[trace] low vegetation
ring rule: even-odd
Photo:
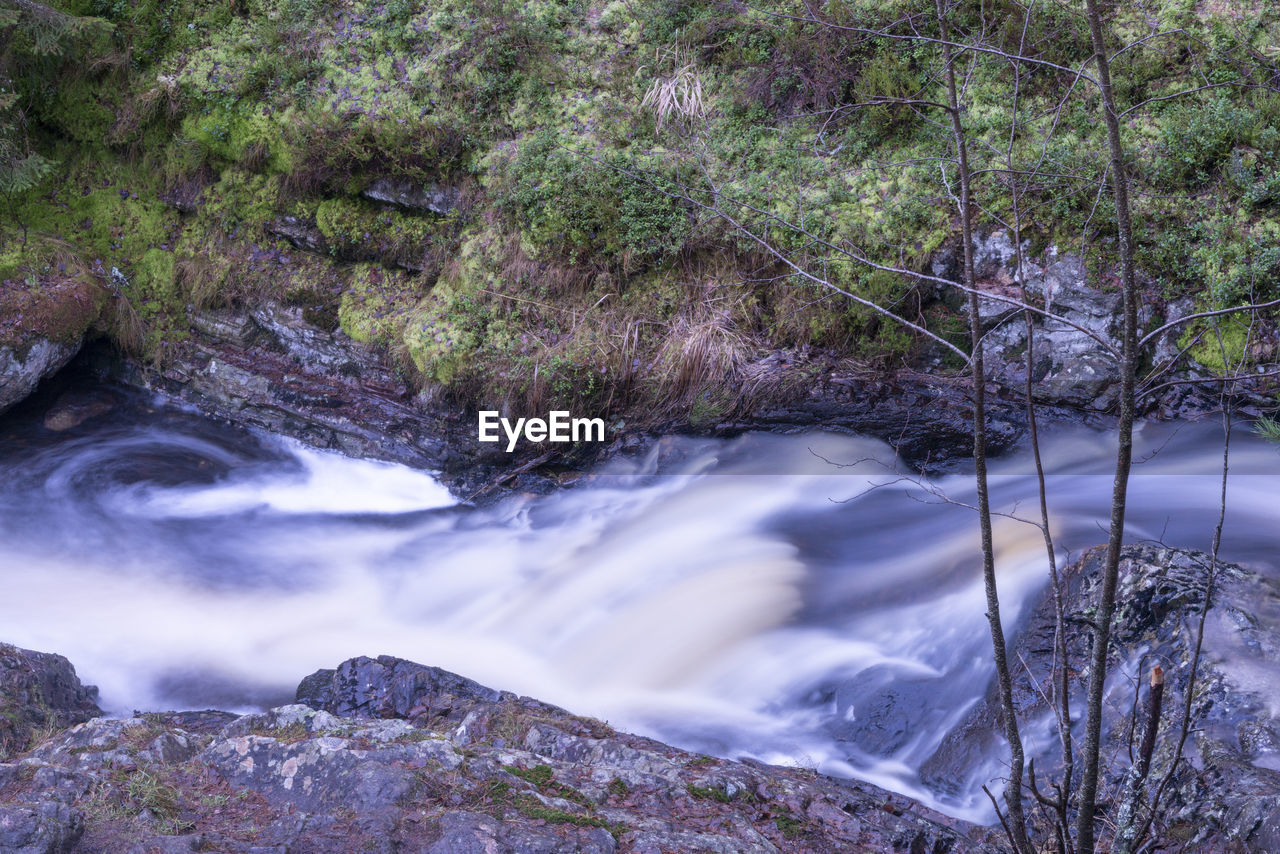
[[[38,300],[42,288],[95,285],[102,331],[156,363],[186,342],[191,310],[274,299],[305,307],[312,320],[385,347],[406,375],[467,401],[531,414],[550,405],[653,414],[677,410],[709,424],[745,405],[757,387],[750,366],[772,350],[808,348],[882,367],[913,362],[922,343],[866,310],[806,284],[701,205],[712,187],[744,203],[736,212],[792,254],[823,266],[838,286],[960,333],[956,311],[915,281],[841,261],[825,244],[857,245],[876,258],[920,270],[955,234],[947,172],[935,159],[946,130],[895,99],[932,96],[920,45],[844,32],[803,20],[801,4],[598,0],[338,0],[143,0],[58,0],[0,11],[7,47],[0,59],[0,112],[5,119],[0,186],[8,214],[0,231],[0,274],[7,300]],[[1137,152],[1138,242],[1155,300],[1191,295],[1201,307],[1272,296],[1280,266],[1280,99],[1265,56],[1280,30],[1280,12],[1159,0],[1114,11],[1113,28],[1125,38],[1167,31],[1116,58],[1117,86],[1127,104],[1208,85],[1133,113],[1124,131]],[[1056,132],[1040,160],[1044,177],[1023,200],[1023,230],[1034,246],[1084,250],[1095,272],[1113,262],[1106,195],[1086,190],[1106,156],[1096,110],[1079,97],[1054,116]],[[1010,96],[1008,68],[976,59],[967,71],[965,126],[979,161],[1004,145],[1001,112]],[[1081,10],[1069,3],[1043,10],[1031,32],[1000,36],[1045,61],[1076,68],[1091,52]],[[458,191],[448,213],[368,199],[364,192],[378,179]],[[1019,94],[1030,110],[1051,111],[1073,80],[1048,65],[1024,73]],[[855,0],[829,7],[830,23],[866,28],[895,19],[905,7],[893,0]],[[979,179],[992,215],[1009,217],[1011,200],[992,172]],[[300,250],[277,227],[286,218],[318,239]],[[1037,157],[1041,140],[1031,131],[1015,142],[1017,159]],[[971,3],[957,14],[974,26],[983,10]],[[803,223],[809,236],[770,224]]]

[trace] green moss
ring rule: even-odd
[[[513,766],[506,768],[510,773],[527,781],[540,788],[545,786],[553,780],[553,772],[550,766],[543,764],[527,769]]]
[[[197,217],[197,232],[224,234],[228,236],[239,235],[242,230],[256,236],[262,233],[263,225],[276,216],[280,191],[280,177],[252,173],[237,169],[228,169],[223,171],[219,180],[205,192]]]
[[[402,0],[244,0],[68,0],[65,8],[111,21],[22,74],[18,84],[42,152],[63,165],[13,211],[34,233],[59,238],[101,277],[119,267],[154,345],[182,337],[186,304],[244,304],[265,296],[287,297],[317,321],[392,350],[404,367],[465,397],[522,405],[624,406],[663,398],[664,344],[679,324],[705,325],[711,313],[743,359],[768,349],[818,347],[874,364],[908,362],[920,344],[880,316],[783,274],[754,242],[680,195],[703,202],[706,178],[748,207],[734,208],[738,219],[846,290],[917,313],[952,338],[963,333],[931,289],[842,260],[838,246],[918,270],[955,234],[955,180],[946,128],[898,105],[831,111],[840,104],[915,93],[937,55],[897,41],[853,40],[801,21],[711,1],[441,0],[424,6]],[[1280,99],[1260,89],[1232,86],[1152,104],[1125,117],[1145,272],[1210,306],[1262,296],[1279,271]],[[1059,112],[1062,80],[1038,73],[1021,81],[1024,129],[1012,139],[1014,166],[1041,163],[1045,175],[1023,188],[1022,226],[1037,245],[1077,246],[1083,229],[1102,234],[1114,214],[1109,196],[1088,191],[1106,149],[1095,99],[1083,90]],[[1153,15],[1176,34],[1126,50],[1116,60],[1116,87],[1126,103],[1176,93],[1204,70],[1215,81],[1277,40],[1275,15],[1225,22],[1218,11],[1181,0],[1164,0],[1147,12],[1118,8],[1113,23],[1122,39],[1146,33]],[[1009,68],[990,62],[967,74],[965,122],[983,210],[1011,222],[1012,197],[998,170],[1008,145]],[[355,198],[380,175],[457,185],[465,202],[453,220],[415,216]],[[1076,11],[1056,8],[1038,8],[1026,34],[1042,56],[1070,68],[1088,60],[1089,38]],[[654,80],[691,64],[708,109],[694,121],[658,123],[643,99]],[[284,212],[315,220],[333,255],[302,260],[263,226]],[[737,404],[714,385],[679,394],[694,424],[713,424]],[[897,6],[860,2],[827,10],[868,27],[892,24]],[[0,278],[46,280],[10,248],[0,254]],[[1088,240],[1089,267],[1102,270],[1115,253],[1107,240]],[[1020,27],[991,30],[992,43],[1016,49]],[[958,27],[978,27],[977,7],[956,8]],[[373,266],[424,268],[418,278]],[[781,224],[804,222],[810,238]],[[180,199],[181,215],[159,199]]]
[[[343,331],[357,341],[387,345],[398,343],[408,314],[417,303],[419,298],[410,278],[401,272],[386,270],[379,265],[361,264],[349,268],[347,282],[338,311],[338,319]]]
[[[469,367],[477,346],[477,337],[472,330],[476,319],[464,316],[467,309],[456,300],[434,295],[424,300],[407,318],[403,340],[415,368],[423,375],[440,384],[450,385]]]
[[[77,341],[99,317],[107,299],[106,293],[92,278],[77,270],[67,270],[65,262],[55,260],[33,263],[29,261],[18,272],[23,274],[21,278],[0,278],[0,344],[14,348],[20,355],[39,337],[62,343]]]
[[[564,148],[564,139],[547,130],[525,141],[510,168],[508,180],[509,205],[529,246],[536,252],[547,250],[566,257],[569,262],[647,260],[662,259],[678,249],[690,232],[690,216],[678,199],[668,193],[680,192],[677,185],[658,171],[662,164],[650,159],[611,154],[601,159]]]
[[[1253,363],[1246,352],[1246,347],[1249,343],[1249,327],[1246,321],[1227,319],[1215,323],[1202,321],[1190,325],[1178,342],[1180,348],[1190,347],[1188,354],[1193,360],[1218,375],[1225,375]]]
[[[280,130],[288,121],[288,116],[277,117],[266,114],[260,105],[252,101],[240,101],[225,107],[216,107],[186,118],[182,126],[183,135],[217,157],[233,163],[243,163],[255,169],[263,168],[282,174],[287,173],[295,167],[294,152],[285,144]]]
[[[102,144],[115,122],[118,106],[108,99],[108,93],[93,80],[73,77],[54,90],[52,101],[44,112],[60,130],[73,140],[93,146]]]
[[[415,216],[375,204],[346,199],[327,199],[316,207],[315,220],[318,228],[324,236],[331,253],[338,257],[355,260],[376,260],[421,266],[434,246],[443,239],[444,228],[436,217]]]
[[[687,790],[692,797],[699,799],[710,800],[714,800],[720,803],[729,803],[734,799],[727,792],[721,789],[701,787],[692,784],[688,784]]]

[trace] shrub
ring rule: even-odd
[[[604,263],[648,262],[671,256],[681,248],[690,231],[690,218],[681,201],[670,194],[678,190],[661,163],[614,153],[596,159],[561,148],[555,133],[545,130],[523,144],[507,176],[509,191],[507,208],[515,215],[525,239],[535,250],[544,249],[566,257],[572,263],[598,259]]]

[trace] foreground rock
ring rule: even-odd
[[[0,760],[26,749],[34,734],[65,728],[103,714],[96,703],[98,689],[81,684],[71,663],[63,656],[22,649],[6,644],[0,644]]]
[[[364,851],[457,854],[508,852],[827,852],[971,852],[1003,850],[993,831],[949,819],[870,785],[827,778],[801,770],[735,762],[688,753],[527,698],[493,690],[446,671],[386,657],[354,659],[302,681],[297,704],[243,717],[219,712],[152,714],[121,720],[93,719],[44,740],[18,760],[0,766],[0,826],[0,852],[255,852]]]
[[[1217,567],[1213,603],[1208,616],[1185,759],[1171,777],[1156,826],[1161,838],[1187,852],[1271,852],[1280,850],[1280,693],[1274,681],[1275,662],[1280,654],[1280,582],[1236,565],[1222,564]],[[1186,696],[1200,608],[1212,561],[1202,553],[1132,545],[1123,553],[1104,728],[1105,777],[1100,788],[1105,827],[1116,814],[1121,783],[1130,766],[1130,743],[1137,752],[1132,715],[1137,685],[1145,683],[1152,664],[1163,666],[1166,680],[1163,718],[1149,779],[1159,782],[1170,770]],[[1043,691],[1050,685],[1054,626],[1052,601],[1045,599],[1010,650],[1010,660],[1020,663],[1015,672],[1015,698],[1040,779],[1061,779],[1060,747]],[[994,688],[922,769],[925,781],[941,789],[957,784],[954,768],[982,768],[981,758],[1002,752]],[[1097,599],[1104,548],[1097,548],[1065,571],[1069,658],[1081,668],[1087,659],[1090,633],[1082,627]],[[1083,696],[1073,697],[1073,714],[1083,715]],[[1087,675],[1082,672],[1074,682],[1082,692]]]
[[[105,291],[84,277],[44,281],[0,281],[0,412],[5,411],[31,394],[40,382],[65,366],[80,350],[85,332],[98,317],[105,302]]]

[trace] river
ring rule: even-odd
[[[971,477],[960,468],[921,484],[879,440],[816,432],[797,435],[750,434],[731,440],[668,437],[601,467],[572,487],[544,496],[514,496],[480,509],[460,505],[428,472],[306,448],[284,438],[245,431],[119,388],[112,412],[61,432],[44,428],[40,406],[28,405],[0,419],[0,640],[67,655],[113,713],[173,708],[247,709],[288,702],[300,677],[353,656],[390,654],[437,666],[688,748],[861,777],[972,820],[990,820],[986,799],[970,785],[945,796],[923,789],[916,770],[986,686],[992,670],[978,555]],[[1199,424],[1141,424],[1129,512],[1130,539],[1161,539],[1171,545],[1207,549],[1218,506],[1221,427],[1211,419]],[[1044,437],[1053,527],[1064,556],[1105,540],[1114,438],[1103,431],[1058,428]],[[1280,453],[1242,430],[1236,434],[1224,556],[1274,571]],[[998,573],[1008,630],[1046,587],[1046,563],[1040,531],[1013,518],[997,519]],[[1014,452],[992,465],[993,506],[1013,515],[1036,513],[1035,481],[1024,453]]]

